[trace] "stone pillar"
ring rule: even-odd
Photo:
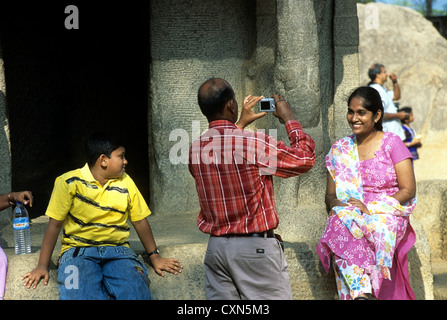
[[[295,299],[332,299],[334,293],[333,278],[321,276],[321,267],[315,252],[315,248],[324,228],[327,216],[325,210],[324,200],[326,181],[326,172],[324,168],[324,157],[329,146],[328,111],[332,106],[332,96],[334,89],[333,49],[331,45],[333,40],[332,22],[333,18],[333,3],[326,1],[301,1],[285,0],[277,2],[277,48],[275,66],[275,86],[277,91],[284,93],[294,110],[295,116],[301,123],[305,131],[310,134],[316,144],[316,164],[309,172],[297,178],[283,179],[275,179],[275,200],[280,221],[278,231],[287,242],[285,251],[289,266],[292,288]],[[285,130],[281,129],[278,138],[287,141]]]
[[[275,66],[274,70],[276,91],[284,94],[294,109],[295,116],[299,120],[306,132],[310,134],[316,143],[316,153],[318,160],[314,168],[308,173],[298,178],[284,180],[276,178],[275,183],[278,187],[276,192],[277,206],[281,214],[286,212],[295,215],[298,208],[308,205],[312,206],[322,201],[322,195],[320,182],[321,178],[321,156],[324,152],[323,137],[324,128],[322,127],[321,114],[320,69],[318,26],[314,1],[290,1],[277,1],[277,48]],[[278,138],[288,142],[283,126],[279,126],[276,119],[276,127],[280,127],[280,134]]]
[[[334,47],[334,103],[330,117],[330,134],[332,141],[352,133],[346,120],[347,106],[347,99],[354,89],[359,86],[359,66],[358,47],[359,43],[357,10],[355,1],[350,1],[336,0],[335,2],[333,35]]]

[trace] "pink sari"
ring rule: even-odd
[[[345,202],[351,197],[361,200],[368,208],[370,215],[362,214],[358,208],[352,206],[344,207],[333,207],[336,214],[329,217],[324,231],[317,248],[317,252],[326,272],[329,272],[331,252],[338,261],[339,268],[343,263],[348,266],[357,266],[370,277],[373,295],[380,299],[416,299],[409,283],[407,253],[415,243],[415,234],[409,222],[409,216],[417,203],[415,198],[403,206],[391,196],[399,190],[393,165],[412,156],[397,135],[386,132],[383,137],[380,151],[376,152],[376,157],[359,162],[355,135],[348,136],[335,142],[326,158],[326,165],[336,184],[337,198]]]

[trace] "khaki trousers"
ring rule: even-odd
[[[279,241],[275,238],[249,237],[218,237],[210,236],[204,263],[206,273],[205,286],[206,298],[210,300],[291,300],[292,296],[287,263]]]

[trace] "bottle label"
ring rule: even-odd
[[[13,221],[13,229],[16,230],[24,230],[29,228],[29,218],[25,217],[20,217],[22,218],[14,218]]]

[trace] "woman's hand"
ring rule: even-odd
[[[349,206],[348,204],[343,202],[336,198],[334,198],[330,203],[331,211],[330,209],[329,216],[331,216],[335,214],[335,211],[333,209],[334,207],[339,206]]]
[[[359,208],[362,213],[370,215],[370,213],[368,209],[365,204],[361,201],[357,199],[353,198],[349,198],[351,199],[348,199],[348,203],[354,206]]]
[[[14,202],[20,202],[24,204],[25,205],[29,205],[31,208],[33,203],[33,199],[32,192],[30,191],[22,191],[20,192],[11,192],[9,195],[10,200],[11,200]]]

